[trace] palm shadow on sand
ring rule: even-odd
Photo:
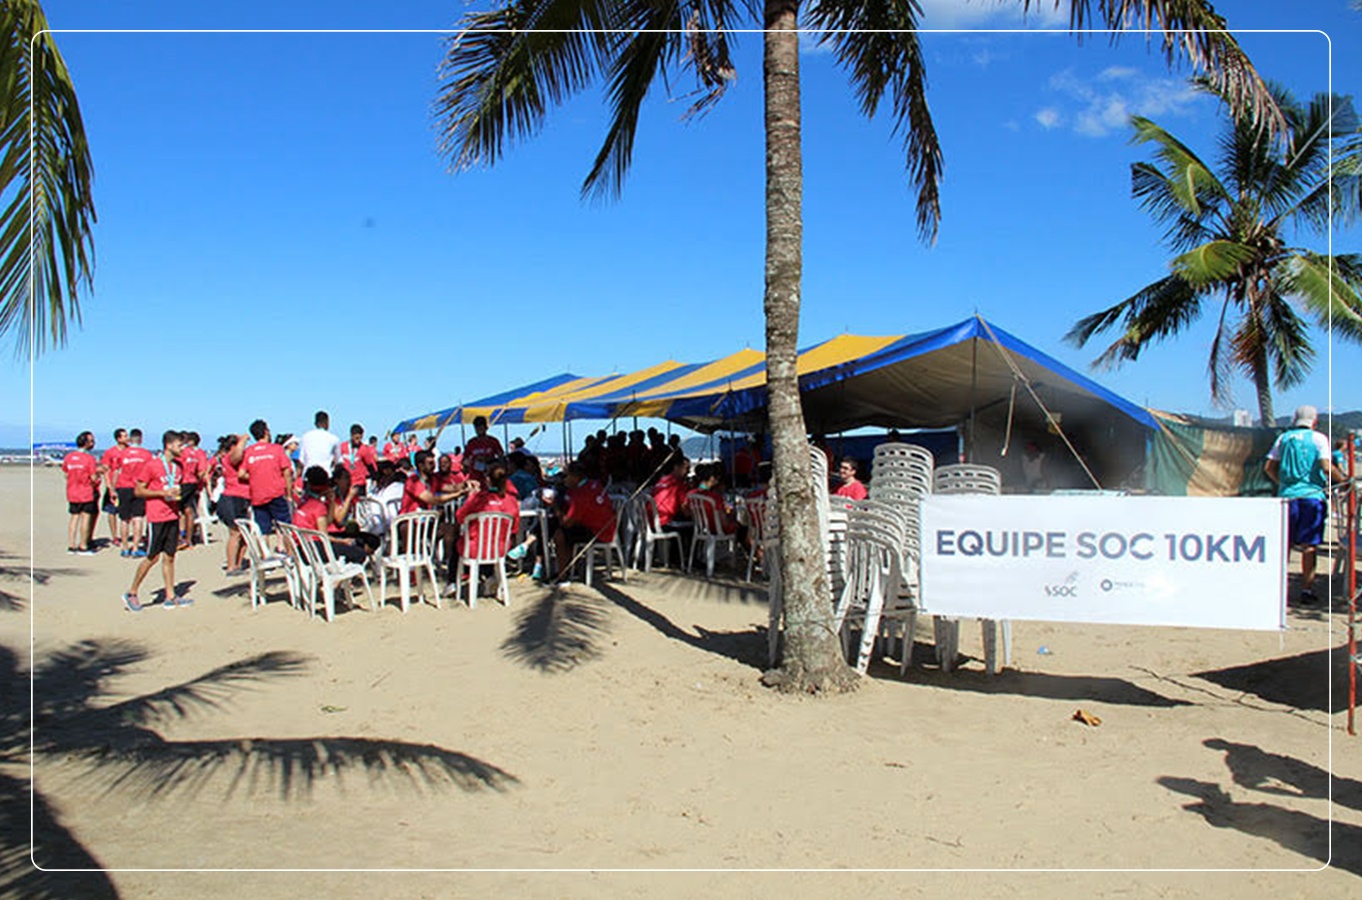
[[[1194,677],[1206,680],[1225,688],[1255,695],[1264,700],[1302,710],[1317,710],[1332,714],[1346,710],[1347,660],[1346,646],[1339,646],[1330,651],[1320,650],[1238,666],[1193,673]],[[1329,695],[1332,681],[1332,703]]]
[[[362,775],[369,786],[406,788],[418,793],[507,791],[519,783],[515,776],[490,763],[431,744],[339,736],[295,738],[250,737],[210,740],[167,740],[156,730],[159,726],[227,710],[237,695],[266,681],[304,674],[307,659],[292,653],[270,652],[240,660],[154,692],[118,700],[108,682],[136,668],[149,654],[131,642],[89,640],[49,654],[34,664],[32,672],[34,707],[29,717],[29,677],[10,648],[0,646],[0,845],[0,896],[46,897],[117,896],[112,884],[102,873],[47,871],[64,869],[97,870],[101,862],[63,823],[60,811],[26,779],[30,740],[35,763],[61,764],[84,796],[121,793],[140,798],[187,798],[218,785],[225,796],[274,794],[284,802],[306,800],[316,785]],[[35,843],[30,846],[28,820],[30,790],[36,819]],[[42,869],[34,869],[29,861],[29,850]]]

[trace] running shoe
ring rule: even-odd
[[[506,553],[506,558],[510,560],[519,560],[524,558],[528,549],[528,542],[521,542]]]
[[[128,555],[134,558],[144,558],[148,555],[146,551],[142,549],[138,549],[133,551]]]
[[[122,601],[127,611],[136,613],[142,611],[143,607],[136,595],[129,593],[122,594]]]
[[[180,608],[194,605],[194,600],[190,597],[186,595],[181,595],[176,598],[176,603]]]
[[[175,597],[171,596],[167,596],[162,604],[162,608],[169,610],[174,610],[177,606],[177,601]]]
[[[82,548],[74,551],[75,555],[80,556],[95,556],[97,551],[87,548]]]

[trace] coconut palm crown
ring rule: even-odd
[[[1305,377],[1315,356],[1307,323],[1333,328],[1333,335],[1362,342],[1362,255],[1319,253],[1292,243],[1301,234],[1325,235],[1332,224],[1356,222],[1359,206],[1358,160],[1362,157],[1357,117],[1350,99],[1321,93],[1302,106],[1283,87],[1270,86],[1287,125],[1280,141],[1267,141],[1247,116],[1226,103],[1229,119],[1212,166],[1163,128],[1148,119],[1133,117],[1133,142],[1151,145],[1153,160],[1132,165],[1132,194],[1165,230],[1164,242],[1174,253],[1169,274],[1108,309],[1082,318],[1066,336],[1080,347],[1096,334],[1116,327],[1124,330],[1094,363],[1109,366],[1135,360],[1147,346],[1183,332],[1210,307],[1219,319],[1208,362],[1212,399],[1227,402],[1231,374],[1242,374],[1253,381],[1263,424],[1274,423],[1272,391],[1290,388]],[[1201,88],[1220,94],[1203,81]]]

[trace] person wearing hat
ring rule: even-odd
[[[1287,500],[1289,505],[1288,545],[1299,548],[1301,555],[1301,583],[1300,602],[1309,604],[1318,601],[1312,586],[1315,578],[1317,547],[1323,541],[1329,480],[1342,483],[1347,478],[1333,462],[1327,437],[1314,429],[1319,415],[1315,406],[1305,405],[1297,408],[1291,428],[1279,435],[1268,454],[1264,472],[1277,486],[1277,496]]]

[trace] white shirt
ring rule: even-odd
[[[341,461],[341,443],[338,437],[325,430],[317,428],[303,434],[299,440],[299,457],[304,473],[312,466],[322,467],[329,474],[335,465]]]

